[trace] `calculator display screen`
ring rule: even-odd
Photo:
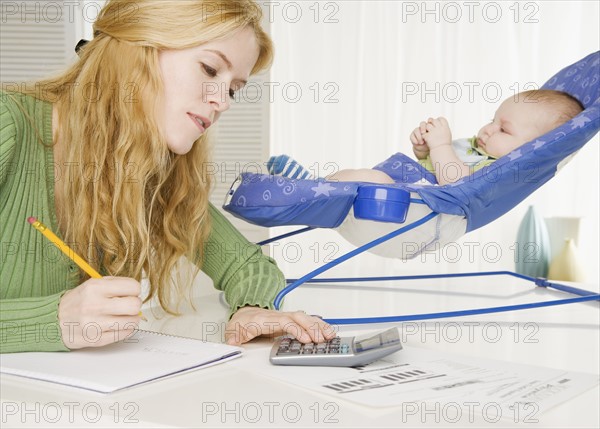
[[[355,340],[354,345],[357,352],[361,352],[377,348],[385,345],[386,346],[394,344],[400,342],[397,334],[397,330],[392,329],[364,339]]]

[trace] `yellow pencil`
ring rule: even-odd
[[[29,217],[27,220],[31,225],[45,236],[51,242],[56,246],[92,278],[101,278],[102,276],[95,270],[82,258],[69,247],[46,226],[34,217]]]
[[[82,258],[77,254],[58,237],[44,224],[36,219],[35,217],[29,217],[27,220],[33,227],[41,233],[51,242],[55,245],[66,255],[72,260],[92,278],[101,278],[102,276],[95,270]],[[140,316],[145,322],[147,320],[140,311]]]

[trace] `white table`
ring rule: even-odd
[[[600,427],[599,407],[600,393],[598,386],[555,408],[524,421],[526,416],[519,416],[516,422],[507,419],[491,424],[476,410],[471,416],[466,410],[459,424],[445,421],[443,414],[422,410],[409,416],[402,407],[371,408],[257,375],[257,369],[269,369],[268,356],[272,340],[264,338],[245,345],[243,357],[228,363],[144,385],[107,396],[47,383],[11,376],[1,376],[2,427],[118,426],[123,427],[309,427],[464,427]],[[600,310],[598,302],[593,302],[487,315],[406,323],[400,326],[405,345],[451,353],[599,374]],[[525,302],[565,295],[512,283],[505,277],[450,282],[443,280],[405,283],[401,288],[390,284],[306,285],[286,296],[285,307],[290,310],[299,309],[326,317],[350,317],[415,313]],[[195,299],[196,313],[185,307],[185,316],[155,319],[148,308],[144,312],[151,319],[140,328],[216,341],[223,335],[227,310],[220,302],[218,292],[204,283]],[[345,335],[384,329],[384,325],[342,325],[339,330]],[[598,285],[580,285],[585,289],[597,291]]]

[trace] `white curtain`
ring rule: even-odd
[[[455,137],[470,137],[490,119],[501,101],[518,91],[541,85],[557,71],[600,47],[599,2],[586,1],[490,2],[323,1],[319,2],[278,2],[272,5],[269,12],[276,49],[276,57],[271,76],[271,154],[287,153],[321,175],[328,175],[335,168],[371,167],[396,152],[412,153],[408,136],[420,121],[430,116],[447,116]],[[597,135],[559,175],[510,212],[492,223],[467,235],[451,248],[409,262],[364,255],[341,265],[327,274],[362,275],[514,269],[514,244],[519,224],[528,206],[534,204],[543,217],[581,217],[581,231],[578,244],[587,280],[598,284],[598,160],[598,139]],[[297,276],[353,248],[334,231],[322,230],[282,242],[270,251],[288,276]],[[293,228],[274,228],[271,235]]]

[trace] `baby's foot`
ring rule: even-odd
[[[272,156],[267,163],[267,169],[269,174],[282,176],[294,179],[315,179],[314,175],[311,174],[309,170],[287,155],[281,155],[277,156]]]

